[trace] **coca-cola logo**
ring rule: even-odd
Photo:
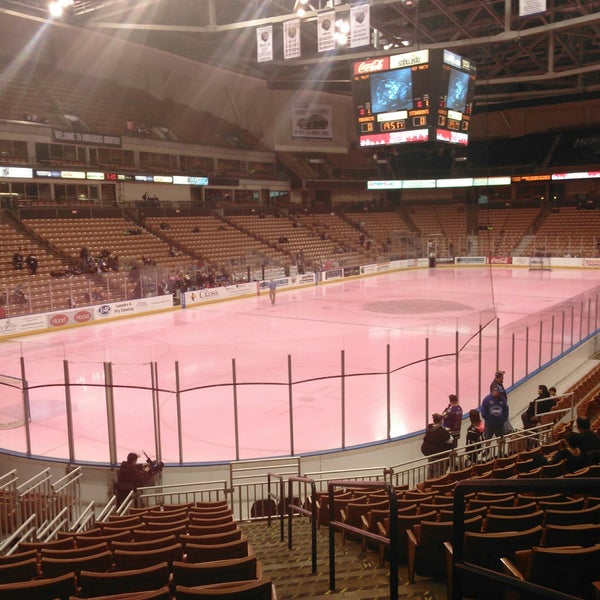
[[[92,317],[92,316],[90,312],[86,310],[82,311],[78,311],[74,316],[74,320],[77,322],[85,322],[89,321]]]
[[[67,324],[69,320],[68,316],[64,314],[57,314],[53,316],[52,316],[50,320],[50,325],[55,326],[61,326]]]
[[[370,73],[374,72],[381,71],[387,68],[387,58],[384,57],[367,61],[363,61],[355,64],[355,70],[356,74],[361,74]]]

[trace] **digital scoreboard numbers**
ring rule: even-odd
[[[353,64],[353,92],[360,146],[388,145],[428,141],[439,141],[464,145],[468,143],[469,123],[472,114],[475,77],[475,68],[469,61],[451,52],[443,50],[423,50],[414,52],[399,54],[358,61]]]

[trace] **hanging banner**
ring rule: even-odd
[[[370,8],[368,4],[363,4],[351,7],[350,32],[350,47],[357,47],[370,44]]]
[[[273,39],[272,24],[267,26],[260,27],[256,29],[257,37],[257,59],[258,63],[272,61],[273,59]]]
[[[294,19],[289,21],[285,21],[283,25],[284,33],[284,37],[283,41],[284,47],[284,59],[298,58],[301,54],[300,43],[300,19]]]
[[[323,12],[318,14],[317,20],[318,32],[318,52],[323,52],[330,51],[335,49],[335,10]]]
[[[547,11],[547,0],[519,0],[519,17],[527,16]]]
[[[332,140],[332,106],[319,104],[297,104],[292,107],[292,138]]]

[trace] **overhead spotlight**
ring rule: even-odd
[[[345,34],[349,33],[350,29],[350,25],[348,21],[342,19],[338,19],[336,22],[336,27],[339,33],[344,34]]]
[[[311,5],[309,0],[295,0],[294,7],[295,12],[296,10],[296,15],[301,18],[305,16],[308,9],[315,10],[315,8]]]
[[[55,18],[60,18],[63,14],[65,9],[74,5],[74,0],[54,0],[48,3],[48,10],[50,15]]]
[[[348,39],[347,34],[338,31],[338,32],[335,33],[335,39],[338,45],[343,46],[347,44],[348,43]]]

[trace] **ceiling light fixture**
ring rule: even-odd
[[[48,9],[50,16],[56,18],[60,18],[63,14],[65,9],[70,7],[74,5],[74,0],[54,0],[48,3]]]

